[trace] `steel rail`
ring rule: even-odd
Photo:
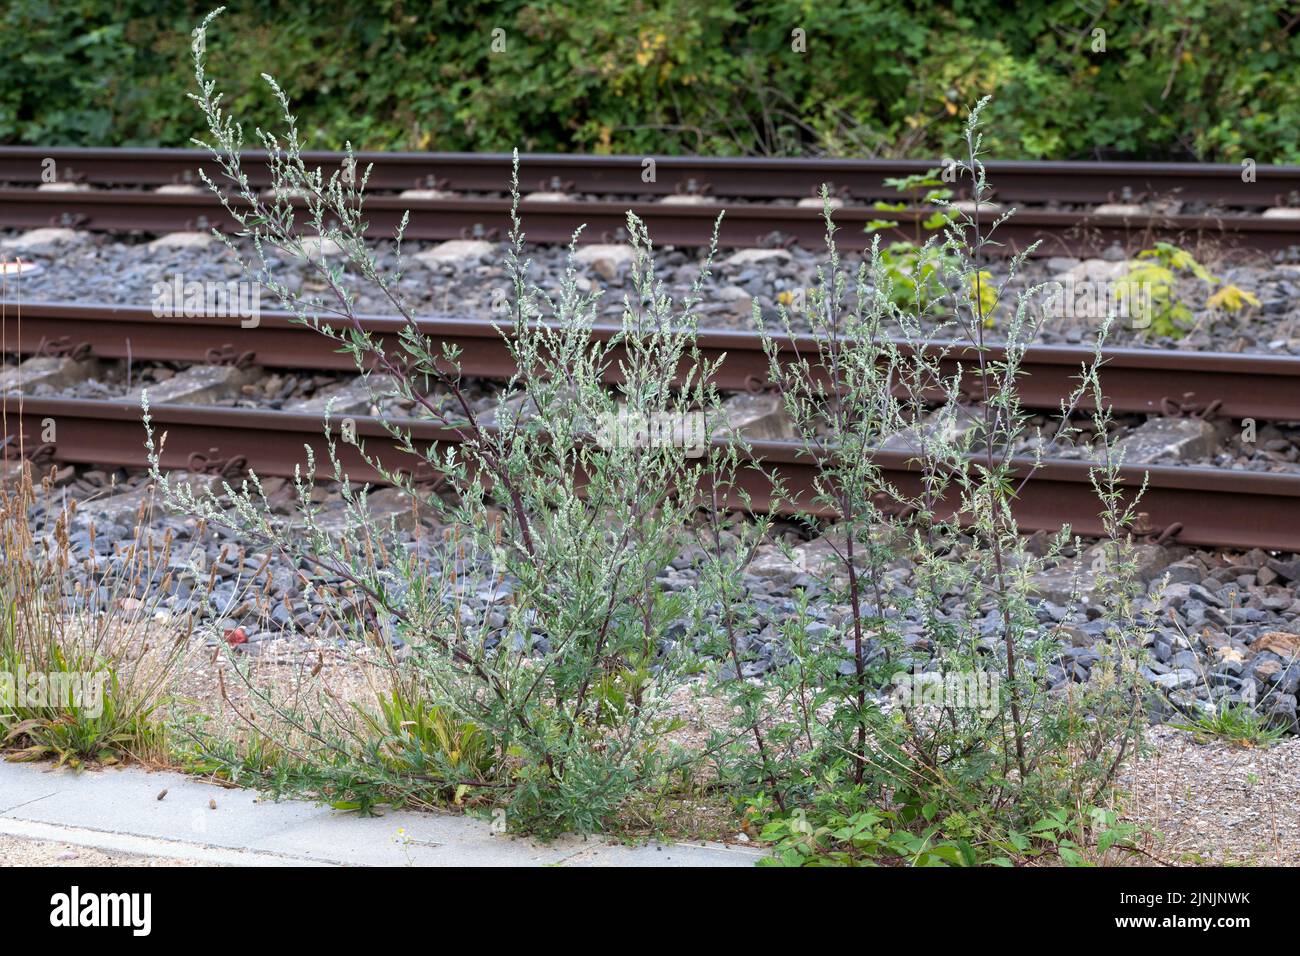
[[[1295,550],[1300,546],[1300,476],[1170,466],[1122,467],[1120,475],[1131,490],[1148,481],[1140,506],[1141,525],[1134,530],[1190,545]],[[247,468],[265,475],[290,476],[306,462],[305,446],[313,448],[318,463],[329,462],[319,416],[260,410],[161,405],[150,409],[156,437],[161,439],[161,467],[234,475]],[[136,468],[146,462],[141,410],[130,402],[8,397],[3,398],[3,418],[9,449],[23,448],[31,458]],[[1029,476],[1013,507],[1022,531],[1055,530],[1068,523],[1076,533],[1092,536],[1105,533],[1087,462],[1049,460],[1036,467],[1032,461],[1015,460],[1014,475]],[[826,510],[808,505],[820,463],[791,442],[753,441],[750,454],[782,479],[795,496],[795,510],[824,514]],[[380,419],[355,416],[355,433],[367,452],[389,467],[409,466],[412,458],[399,450]],[[908,453],[879,451],[872,456],[888,480],[909,496],[920,492],[923,477]],[[726,503],[741,506],[740,491],[747,491],[755,510],[773,506],[770,479],[754,470],[742,469],[742,479]],[[344,471],[354,480],[377,481],[381,476],[365,462],[358,447],[340,441],[337,446]],[[456,440],[451,431],[418,419],[408,424],[417,443],[446,444]],[[436,478],[423,463],[412,471],[417,481]],[[58,441],[43,445],[40,438],[53,421]],[[787,502],[779,510],[793,510]]]
[[[897,191],[884,181],[941,167],[942,160],[832,159],[554,154],[524,154],[519,158],[524,188],[632,195],[691,193],[753,198],[798,198],[814,195],[825,182],[843,198],[864,201],[897,197]],[[1300,166],[1256,166],[1251,177],[1237,164],[992,160],[985,165],[1000,199],[1019,202],[1129,202],[1169,196],[1240,208],[1257,208],[1300,203]],[[164,149],[0,146],[0,183],[35,184],[47,181],[52,159],[57,180],[105,186],[149,186],[200,182],[197,171],[204,167],[214,178],[220,173],[204,150]],[[461,191],[503,191],[509,181],[512,158],[508,153],[363,152],[356,154],[360,170],[372,167],[369,186],[374,189],[440,188]],[[271,185],[263,150],[248,150],[245,169],[254,186]],[[312,151],[303,154],[307,164],[327,171],[342,168],[343,153]],[[647,160],[653,160],[653,178],[649,176]]]
[[[339,344],[294,322],[290,312],[262,310],[256,328],[242,328],[238,318],[155,316],[149,307],[76,303],[10,302],[3,306],[3,348],[14,354],[93,355],[107,359],[222,363],[236,361],[274,367],[355,372],[353,357],[339,350]],[[1104,348],[1101,379],[1106,400],[1116,411],[1146,413],[1216,412],[1231,417],[1300,422],[1300,357],[1123,348]],[[438,344],[447,343],[460,349],[462,371],[477,378],[508,379],[516,369],[503,335],[487,320],[435,316],[419,319],[420,329]],[[1025,407],[1053,409],[1077,387],[1081,367],[1093,358],[1088,346],[1030,346],[1023,358],[1020,397]],[[755,391],[772,387],[769,362],[757,335],[745,331],[701,329],[697,338],[705,362],[722,361],[715,383],[720,389]],[[941,358],[945,374],[965,371],[964,388],[970,398],[977,398],[981,387],[974,373],[979,358],[973,349],[960,343],[934,342],[924,347],[929,356]],[[385,349],[401,349],[395,338],[404,323],[394,316],[360,315],[360,326],[385,342]],[[812,335],[777,336],[778,355],[816,357],[818,342]],[[594,327],[593,336],[607,341],[620,331],[614,324]],[[990,346],[985,358],[995,363],[1005,359],[1004,349]]]
[[[579,226],[586,226],[578,240],[584,244],[625,242],[627,215],[632,211],[644,221],[657,245],[707,247],[720,214],[726,209],[717,236],[723,248],[751,248],[795,243],[810,249],[824,248],[825,230],[822,209],[764,204],[550,201],[525,201],[521,209],[527,240],[549,244],[568,243]],[[1113,246],[1162,238],[1186,244],[1208,239],[1223,245],[1272,252],[1300,250],[1300,219],[1230,216],[1097,215],[1029,210],[1020,212],[999,226],[987,251],[1005,255],[1037,245],[1034,255],[1098,256]],[[16,228],[64,227],[100,231],[158,234],[179,231],[235,230],[237,224],[211,193],[171,194],[114,190],[54,191],[0,188],[0,226]],[[409,211],[406,239],[428,241],[474,238],[498,240],[509,234],[511,203],[505,199],[429,199],[371,195],[365,202],[366,237],[390,239]],[[849,252],[870,249],[874,236],[864,228],[886,215],[899,225],[879,230],[883,240],[912,238],[915,227],[933,213],[920,209],[885,213],[866,206],[844,206],[834,211],[839,247]]]

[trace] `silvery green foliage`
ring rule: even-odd
[[[1022,824],[1041,808],[1090,805],[1132,745],[1140,714],[1129,653],[1143,629],[1127,532],[1136,515],[1108,435],[1095,362],[1080,369],[1080,388],[1062,405],[1062,428],[1036,445],[1039,459],[1071,435],[1070,416],[1090,398],[1098,407],[1094,481],[1105,526],[1115,537],[1095,591],[1116,631],[1090,682],[1050,696],[1042,679],[1055,641],[1032,612],[1032,575],[1076,544],[1064,528],[1041,556],[1027,551],[1010,509],[1016,493],[1038,462],[1013,462],[1011,452],[1028,429],[1017,391],[1017,369],[1037,330],[1027,308],[1035,288],[998,308],[1008,343],[997,362],[983,344],[989,307],[1005,290],[985,288],[984,254],[1001,220],[985,226],[977,107],[967,128],[967,174],[978,205],[923,248],[950,288],[949,352],[927,351],[930,301],[899,309],[878,251],[852,276],[842,270],[827,202],[828,262],[808,300],[817,353],[788,361],[774,333],[763,330],[773,370],[805,452],[824,463],[812,495],[786,502],[799,511],[833,516],[838,572],[825,576],[831,600],[849,609],[828,638],[814,635],[807,598],[782,625],[784,645],[776,674],[765,688],[745,680],[745,641],[755,622],[742,575],[770,525],[723,519],[726,500],[742,501],[743,439],[713,440],[721,410],[695,339],[696,291],[675,307],[654,279],[649,236],[633,216],[627,229],[637,253],[620,328],[599,334],[595,297],[580,292],[572,266],[554,296],[529,283],[522,225],[515,214],[507,257],[511,314],[499,327],[518,370],[488,416],[475,409],[454,350],[428,338],[400,293],[401,271],[382,270],[364,241],[364,183],[351,155],[331,174],[306,167],[289,100],[268,76],[285,118],[283,136],[256,131],[274,175],[268,195],[252,190],[239,162],[244,133],[227,113],[202,61],[209,16],[195,36],[196,83],[220,182],[208,182],[239,226],[229,245],[250,272],[308,327],[333,339],[370,373],[376,395],[406,404],[445,438],[426,442],[406,421],[373,422],[406,451],[405,469],[359,445],[344,449],[325,420],[330,473],[341,484],[351,519],[340,540],[323,530],[311,501],[314,456],[295,478],[299,508],[292,527],[272,510],[256,476],[224,490],[227,503],[166,481],[151,432],[154,473],[171,503],[283,553],[300,569],[329,626],[386,647],[397,636],[412,650],[406,662],[391,661],[399,717],[417,712],[442,729],[427,739],[413,736],[406,720],[366,721],[382,739],[358,739],[355,725],[277,712],[297,727],[311,785],[347,800],[377,786],[398,795],[490,793],[520,828],[595,830],[668,767],[660,739],[672,725],[662,705],[692,663],[670,635],[685,632],[718,651],[735,720],[704,749],[742,791],[767,790],[782,808],[846,777],[858,790],[954,816],[978,836]],[[908,609],[921,622],[938,668],[999,675],[995,711],[880,706],[877,690],[911,666],[899,621]],[[407,549],[368,516],[365,495],[346,481],[343,456],[360,456],[448,531],[449,539],[423,551]],[[608,427],[612,421],[678,420],[694,413],[706,421],[700,458],[674,443],[649,447]],[[374,284],[404,323],[400,333],[381,340],[358,323],[351,290],[358,281]],[[305,295],[276,280],[270,256],[297,255],[312,264],[323,293]],[[655,578],[689,543],[697,559],[698,585],[668,593]],[[895,487],[880,468],[880,446],[892,438],[913,462],[915,481]],[[902,554],[914,563],[920,585],[905,595],[891,585]],[[479,614],[468,599],[481,591],[509,591],[489,614]],[[437,494],[415,482],[416,468],[443,476]],[[427,746],[447,732],[483,746]],[[975,382],[976,416],[966,411],[968,381]],[[951,371],[959,348],[970,369]],[[945,604],[948,594],[961,595],[960,613]]]
[[[265,79],[283,107],[284,134],[256,133],[270,160],[274,188],[262,194],[250,186],[239,157],[244,138],[204,69],[204,42],[211,15],[195,34],[196,100],[209,122],[208,148],[223,180],[206,182],[239,226],[226,244],[300,323],[337,341],[369,375],[377,396],[402,401],[417,418],[442,428],[443,441],[422,441],[407,421],[384,419],[381,426],[405,453],[404,468],[369,451],[362,436],[355,451],[448,532],[430,553],[406,549],[367,515],[365,491],[352,491],[341,460],[344,451],[326,416],[330,476],[341,482],[350,520],[339,541],[322,530],[310,497],[317,464],[310,450],[295,480],[299,508],[291,523],[273,512],[256,475],[224,491],[229,504],[167,481],[150,431],[152,469],[171,504],[277,550],[304,570],[312,595],[325,609],[324,627],[381,641],[399,637],[412,651],[394,684],[417,698],[486,734],[493,754],[492,784],[518,826],[597,829],[663,758],[664,700],[678,683],[686,660],[665,635],[672,621],[691,617],[695,594],[665,592],[655,579],[686,542],[685,530],[701,499],[701,479],[724,483],[735,458],[723,441],[689,449],[679,441],[647,443],[634,423],[720,418],[718,398],[695,341],[697,291],[674,305],[655,277],[650,239],[642,223],[629,214],[627,231],[636,252],[619,328],[596,330],[598,296],[580,292],[572,260],[557,295],[531,284],[518,208],[518,161],[512,185],[515,207],[506,264],[512,281],[511,316],[498,327],[518,369],[489,415],[475,411],[455,350],[429,339],[400,293],[400,273],[384,273],[364,240],[364,173],[353,175],[352,159],[331,175],[306,166],[291,106],[274,79]],[[357,322],[351,283],[373,283],[405,323],[399,335],[382,341]],[[305,296],[276,280],[269,258],[280,253],[310,261],[326,293]],[[368,773],[392,788],[419,786],[334,734],[327,750],[346,755],[350,773]],[[442,476],[437,493],[412,480],[417,468]],[[471,598],[482,592],[497,598],[489,614],[477,614]],[[335,257],[319,255],[319,246],[332,241],[342,251]]]
[[[818,341],[816,354],[781,360],[782,342],[771,329],[762,330],[771,364],[806,453],[823,461],[810,506],[837,519],[827,538],[836,558],[823,583],[848,614],[828,636],[809,639],[807,610],[786,626],[791,658],[775,677],[777,708],[766,715],[773,739],[785,742],[786,794],[803,794],[832,778],[883,789],[888,799],[983,819],[1019,825],[1044,806],[1083,805],[1104,789],[1136,738],[1143,709],[1134,675],[1143,632],[1153,627],[1134,603],[1139,587],[1129,534],[1141,489],[1124,489],[1098,381],[1102,328],[1093,362],[1080,368],[1078,389],[1061,405],[1061,427],[1051,436],[1038,436],[1032,460],[1016,460],[1012,451],[1030,434],[1016,384],[1025,350],[1039,331],[1029,308],[1037,288],[1003,296],[1029,251],[1010,257],[1008,278],[992,287],[984,256],[1010,212],[989,222],[979,135],[981,102],[966,126],[967,158],[960,171],[970,179],[973,213],[949,209],[950,225],[921,252],[943,274],[950,318],[940,326],[947,347],[921,328],[928,306],[919,299],[908,309],[898,308],[878,244],[855,274],[846,274],[836,250],[829,201],[825,211],[830,258],[808,298],[808,319]],[[1103,602],[1110,632],[1091,681],[1051,694],[1045,674],[1061,638],[1036,619],[1034,576],[1080,544],[1063,527],[1040,555],[1028,550],[1011,510],[1018,491],[1057,443],[1075,437],[1072,416],[1090,403],[1096,406],[1093,480],[1105,531],[1113,536],[1091,602]],[[948,706],[936,710],[882,700],[895,676],[920,668],[947,673],[993,672],[998,677],[996,711]],[[880,468],[882,445],[911,466],[911,481],[898,485]],[[996,359],[983,341],[993,302],[1007,342]],[[892,588],[892,573],[905,556],[917,574],[914,589]],[[903,630],[908,617],[923,624],[920,635]],[[794,334],[789,315],[779,331]],[[944,597],[960,595],[956,611]]]

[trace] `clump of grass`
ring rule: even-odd
[[[187,647],[193,616],[164,608],[160,599],[169,549],[150,548],[140,520],[134,539],[108,556],[95,553],[93,524],[89,553],[79,554],[69,535],[77,505],[59,500],[49,479],[34,483],[30,464],[23,464],[13,478],[0,485],[0,745],[12,760],[55,759],[59,764],[114,763],[127,758],[154,759],[164,754],[166,733],[163,715],[170,680]]]
[[[1211,674],[1203,664],[1198,664],[1200,683],[1208,700],[1201,700],[1179,692],[1164,691],[1163,699],[1182,719],[1168,721],[1169,726],[1191,733],[1198,743],[1223,742],[1242,748],[1270,748],[1287,736],[1286,722],[1280,723],[1269,704],[1277,689],[1267,691],[1259,698],[1251,691],[1234,698],[1215,699],[1215,685]],[[1179,628],[1183,638],[1191,641],[1185,631]],[[1287,667],[1294,663],[1294,659],[1286,662]]]
[[[1268,715],[1245,703],[1228,703],[1217,706],[1212,712],[1202,711],[1186,721],[1169,723],[1172,727],[1189,732],[1202,744],[1218,740],[1243,748],[1265,748],[1273,746],[1285,736],[1285,730],[1273,722]]]
[[[1170,724],[1174,727],[1191,732],[1201,743],[1218,739],[1244,748],[1267,748],[1279,742],[1286,733],[1282,728],[1272,725],[1267,717],[1248,705],[1238,704],[1217,708],[1212,714],[1204,713],[1190,722]]]
[[[473,722],[460,719],[447,707],[432,703],[416,680],[407,674],[406,679],[395,681],[387,696],[381,697],[375,710],[353,704],[376,740],[380,759],[392,771],[409,775],[428,776],[436,780],[461,781],[440,795],[444,799],[459,804],[473,783],[490,778],[494,770],[494,742],[484,730]]]

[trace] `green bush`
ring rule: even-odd
[[[1063,410],[1058,437],[1074,439],[1073,410],[1094,406],[1092,481],[1110,545],[1093,592],[1109,626],[1089,682],[1057,689],[1044,676],[1060,639],[1036,620],[1034,575],[1079,543],[1064,527],[1042,555],[1030,552],[1011,512],[1022,478],[1014,453],[1031,429],[1017,392],[1021,356],[1038,331],[1027,304],[1042,288],[1007,292],[1032,248],[1015,256],[1001,285],[985,271],[989,233],[979,105],[968,116],[960,174],[972,179],[973,215],[952,209],[942,239],[927,239],[918,256],[935,264],[952,299],[950,334],[971,344],[982,417],[952,429],[969,398],[944,357],[928,352],[920,318],[898,304],[878,245],[853,276],[841,268],[827,187],[822,187],[829,257],[806,306],[817,347],[785,364],[777,337],[794,333],[786,308],[775,325],[753,313],[801,453],[820,465],[809,494],[795,499],[772,480],[779,507],[810,521],[813,513],[838,519],[826,536],[837,557],[817,599],[847,610],[815,632],[808,589],[781,623],[781,658],[760,683],[746,680],[761,612],[744,577],[772,522],[733,522],[724,514],[729,496],[745,507],[746,440],[708,428],[724,411],[696,336],[699,282],[679,305],[663,294],[645,225],[629,212],[627,229],[635,254],[619,333],[606,340],[593,333],[600,291],[580,292],[573,268],[551,295],[531,283],[524,255],[517,156],[510,188],[515,201],[506,266],[514,294],[502,330],[517,371],[488,419],[467,392],[455,348],[423,334],[396,278],[361,237],[364,180],[307,166],[291,101],[274,78],[265,79],[284,116],[279,135],[260,129],[257,141],[280,156],[270,194],[257,193],[241,172],[239,125],[207,71],[205,36],[214,12],[194,35],[196,95],[224,187],[205,177],[251,243],[226,242],[245,267],[304,327],[336,340],[361,370],[373,366],[375,399],[399,398],[459,437],[454,446],[417,440],[404,420],[384,421],[397,445],[444,478],[437,492],[358,450],[383,477],[446,530],[435,554],[401,548],[350,487],[326,411],[329,460],[347,506],[346,528],[326,533],[305,474],[317,473],[314,454],[294,480],[300,511],[290,523],[271,506],[256,475],[218,496],[164,476],[145,394],[141,396],[153,477],[169,506],[293,559],[324,629],[366,638],[370,666],[388,674],[378,701],[346,709],[328,687],[282,699],[233,666],[251,695],[245,722],[295,762],[267,761],[265,744],[243,750],[192,728],[189,759],[280,792],[299,792],[366,813],[379,803],[464,803],[535,835],[612,829],[698,787],[742,805],[785,864],[903,862],[921,865],[1003,862],[1050,853],[1078,863],[1093,840],[1102,855],[1123,836],[1107,803],[1118,770],[1138,745],[1144,718],[1136,657],[1153,623],[1135,610],[1139,586],[1129,533],[1142,492],[1125,494],[1097,370],[1109,321]],[[406,320],[394,349],[357,325],[355,286],[364,280]],[[708,741],[673,739],[687,721],[674,702],[696,693],[700,676],[731,718],[710,722]],[[921,490],[895,486],[874,455],[883,440],[908,433]],[[309,260],[322,292],[292,291],[273,275],[269,250]],[[990,360],[982,342],[991,302],[1007,299],[1005,358]],[[696,584],[678,589],[660,580],[664,568],[689,552]],[[467,598],[485,584],[503,595],[494,614]],[[340,262],[311,253],[313,234],[338,245]],[[900,560],[914,570],[915,589],[890,586]],[[647,438],[651,422],[682,429],[669,440]],[[967,611],[953,615],[947,595],[962,594]],[[610,389],[604,372],[617,362],[621,383]],[[288,196],[302,197],[303,214],[289,216]],[[910,645],[906,618],[925,623]],[[882,334],[896,324],[907,347]],[[644,423],[633,436],[614,421]]]
[[[761,0],[738,7],[693,0],[596,0],[582,4],[543,0],[420,5],[388,0],[363,5],[331,0],[286,4],[261,1],[236,4],[227,17],[230,42],[212,54],[213,69],[232,80],[230,106],[250,124],[272,127],[277,115],[257,93],[260,72],[284,77],[312,146],[389,149],[740,153],[937,156],[959,106],[997,92],[988,145],[992,156],[1049,159],[1129,156],[1271,163],[1300,161],[1300,109],[1285,92],[1300,80],[1300,40],[1286,0],[1134,0],[1106,5],[1100,17],[1070,0],[1027,6],[974,2],[940,3],[893,0]],[[187,103],[189,32],[209,3],[85,0],[53,6],[37,0],[11,0],[0,14],[0,142],[46,144],[184,146],[200,129]],[[492,52],[492,30],[504,30],[505,52]],[[796,28],[806,32],[806,53],[792,50]],[[1105,30],[1105,51],[1099,50],[1095,30]]]

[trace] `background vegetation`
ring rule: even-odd
[[[987,144],[993,158],[1140,158],[1271,163],[1300,161],[1300,104],[1288,93],[1300,83],[1300,14],[1289,0],[1084,0],[1010,4],[973,0],[768,0],[723,4],[702,0],[545,0],[451,3],[235,0],[226,15],[226,41],[212,53],[212,70],[230,85],[230,107],[248,123],[274,124],[274,106],[258,90],[262,71],[282,78],[315,147],[402,149],[935,156],[960,107],[996,92]],[[213,3],[182,0],[9,0],[0,6],[0,142],[60,145],[184,146],[201,121],[184,95],[190,89],[189,33]],[[806,30],[806,53],[792,51],[794,29]],[[505,52],[492,52],[492,30],[505,30]],[[1094,50],[1098,29],[1105,31],[1105,51]]]

